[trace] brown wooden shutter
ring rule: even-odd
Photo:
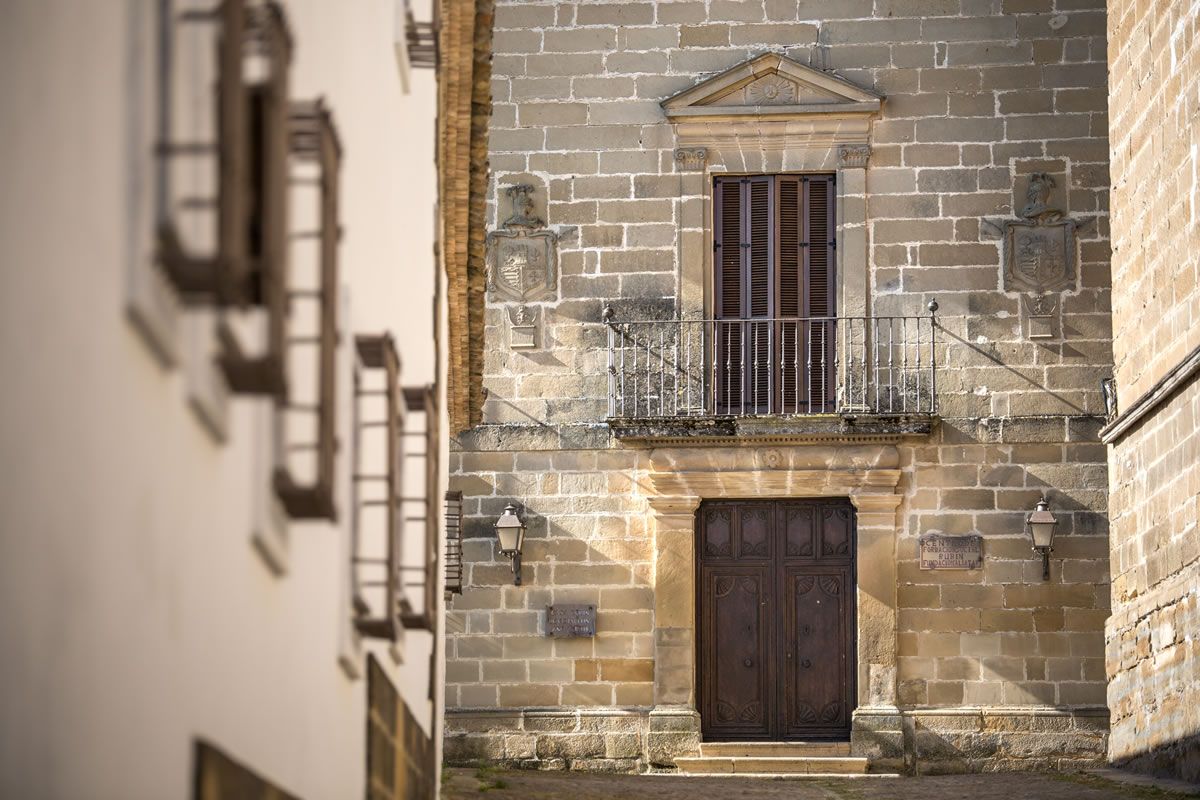
[[[775,348],[773,324],[769,320],[775,315],[777,295],[775,262],[777,229],[775,179],[771,176],[756,176],[748,179],[744,245],[745,259],[744,273],[745,317],[754,321],[746,323],[742,334],[745,340],[745,373],[744,390],[747,394],[745,404],[747,413],[769,413],[774,382],[773,372],[776,360],[773,356]]]
[[[835,180],[833,176],[806,176],[803,182],[804,192],[804,240],[807,244],[804,261],[804,317],[836,317],[835,290],[835,237],[836,229],[834,217]],[[810,402],[809,413],[832,410],[833,396],[833,368],[836,327],[832,320],[809,322],[807,330],[809,363],[807,369],[811,383],[811,396],[803,399]]]
[[[803,264],[802,241],[803,225],[801,213],[802,203],[802,183],[799,176],[779,176],[777,180],[778,192],[778,260],[779,278],[778,323],[775,328],[778,345],[778,411],[782,413],[796,413],[803,384],[800,353],[803,330],[798,318],[804,311],[802,271]]]
[[[717,177],[715,187],[716,303],[714,328],[716,368],[715,392],[717,413],[805,413],[831,410],[836,326],[834,288],[834,175],[800,176]]]
[[[717,409],[729,413],[740,408],[742,397],[740,375],[741,332],[739,323],[721,321],[741,319],[742,312],[742,284],[743,262],[742,244],[743,216],[743,185],[739,177],[722,177],[715,181],[715,226],[714,237],[716,272],[716,298],[713,328],[715,369],[714,388]]]

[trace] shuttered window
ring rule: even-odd
[[[834,175],[780,175],[715,178],[715,320],[713,328],[716,406],[725,413],[815,413],[832,410],[835,342],[834,251],[835,246]]]

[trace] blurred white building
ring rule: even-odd
[[[0,527],[0,796],[18,798],[434,797],[441,738],[440,571],[444,463],[445,281],[435,257],[434,71],[432,30],[408,23],[432,13],[399,0],[109,0],[21,0],[5,3],[0,39],[5,191],[0,202],[0,334],[2,492]]]

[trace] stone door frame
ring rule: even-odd
[[[872,445],[829,443],[762,449],[750,446],[711,448],[678,448],[653,451],[647,490],[655,552],[654,635],[655,677],[651,729],[656,717],[677,718],[667,726],[679,731],[683,717],[692,717],[695,732],[699,730],[696,673],[696,569],[695,536],[696,511],[703,499],[766,499],[848,497],[857,511],[856,563],[856,613],[857,717],[863,713],[896,713],[897,613],[897,575],[896,568],[897,510],[901,502],[899,456],[894,444]]]

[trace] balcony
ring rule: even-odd
[[[936,301],[930,303],[928,315],[884,317],[781,317],[775,318],[617,321],[607,308],[608,424],[619,438],[650,441],[706,440],[736,437],[805,439],[916,436],[930,432],[937,409]]]

